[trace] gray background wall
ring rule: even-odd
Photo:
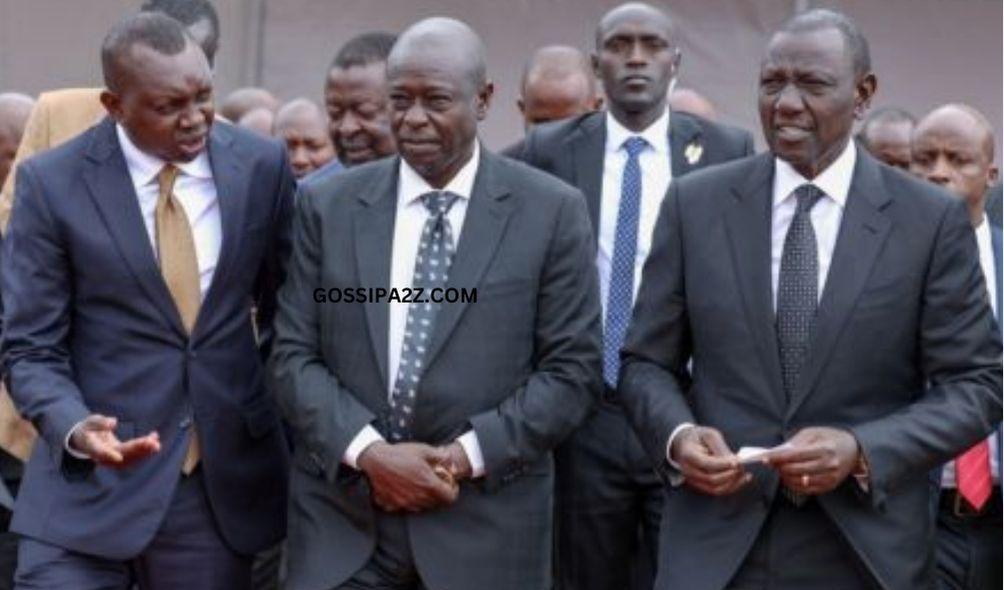
[[[966,101],[985,113],[995,126],[999,142],[1002,130],[1002,0],[674,0],[654,2],[671,8],[681,26],[680,44],[684,52],[681,85],[694,87],[714,101],[722,119],[758,131],[754,107],[756,71],[768,33],[796,9],[815,6],[840,8],[858,21],[870,41],[880,88],[874,105],[897,104],[919,114],[944,101]],[[214,0],[222,20],[223,37],[217,67],[218,95],[243,85],[263,85],[285,100],[304,95],[320,102],[323,74],[338,46],[355,33],[376,28],[397,31],[421,17],[442,14],[462,18],[482,34],[489,51],[489,71],[496,84],[496,99],[482,134],[490,146],[501,147],[523,134],[514,102],[522,63],[535,46],[560,42],[591,50],[595,22],[616,0]],[[98,47],[105,30],[122,14],[138,6],[141,0],[0,0],[0,91],[17,90],[32,93],[59,87],[100,85]]]

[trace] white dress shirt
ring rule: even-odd
[[[606,116],[606,142],[604,154],[597,256],[596,260],[604,322],[610,283],[611,264],[614,251],[618,213],[622,194],[622,178],[629,157],[623,143],[631,137],[642,137],[649,145],[638,155],[642,181],[637,247],[635,258],[634,283],[632,291],[632,305],[637,294],[642,276],[642,268],[651,248],[652,236],[662,201],[665,196],[672,178],[669,133],[670,112],[667,108],[663,115],[640,133],[634,133],[623,126],[608,112]]]
[[[981,268],[984,276],[992,309],[995,317],[999,317],[1000,311],[997,307],[997,291],[1000,287],[997,283],[995,257],[989,224],[985,215],[983,221],[974,229],[978,248]],[[988,437],[990,452],[991,470],[994,483],[1000,485],[1001,480],[1000,475],[999,454],[997,447],[1000,443],[995,433]],[[955,464],[954,460],[945,464],[942,473],[942,486],[948,488],[956,488],[956,482]]]
[[[775,158],[772,204],[771,245],[772,299],[775,308],[782,253],[787,232],[796,211],[797,203],[794,191],[803,184],[812,184],[823,192],[825,196],[819,200],[809,213],[816,239],[818,262],[818,299],[822,297],[853,175],[856,159],[855,141],[851,140],[835,161],[812,180],[806,179],[786,162]],[[679,426],[671,433],[665,454],[673,467],[679,467],[670,458],[671,445],[678,433],[693,424],[686,423]]]
[[[217,192],[207,152],[205,150],[190,162],[173,164],[180,170],[172,191],[187,216],[192,232],[200,279],[200,293],[204,300],[217,266],[222,240],[222,224]],[[157,259],[155,211],[159,193],[158,175],[167,163],[159,158],[144,152],[135,145],[121,125],[116,125],[117,136],[136,195],[153,254]],[[85,459],[89,457],[70,448],[69,441],[78,424],[66,435],[65,448],[74,457]]]
[[[391,265],[390,288],[403,289],[412,287],[415,262],[423,228],[430,213],[420,199],[421,195],[438,190],[430,185],[402,159],[399,170],[398,193]],[[455,246],[459,243],[468,204],[472,191],[480,159],[480,147],[476,141],[473,155],[442,190],[459,196],[446,214],[451,227]],[[409,303],[391,302],[389,307],[388,368],[388,400],[392,394],[400,361]],[[372,425],[368,425],[349,443],[342,461],[355,469],[359,455],[372,443],[384,440]],[[484,458],[476,435],[472,429],[457,439],[462,446],[472,467],[472,476],[478,477],[484,474]]]

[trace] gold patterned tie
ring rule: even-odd
[[[167,164],[158,175],[159,193],[155,211],[157,252],[162,275],[178,311],[186,332],[190,335],[194,327],[201,303],[200,277],[194,241],[190,224],[186,214],[173,192],[173,187],[179,171],[177,167]],[[182,468],[183,473],[187,475],[193,471],[200,459],[200,445],[194,425]]]

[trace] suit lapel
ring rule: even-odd
[[[775,393],[771,399],[780,411],[783,406],[783,390],[772,300],[771,267],[771,227],[773,158],[768,154],[763,154],[751,163],[751,172],[742,186],[733,188],[734,201],[725,213],[725,225],[730,242],[734,270],[744,304],[747,319],[757,345],[758,354],[763,365],[771,391]]]
[[[514,201],[507,200],[508,190],[497,176],[498,157],[483,149],[479,166],[456,252],[449,274],[447,288],[465,289],[477,286],[494,255],[504,232]],[[430,366],[450,335],[469,304],[463,301],[441,306],[435,324],[435,328],[425,362],[426,367]]]
[[[211,133],[209,144],[209,155],[221,218],[222,242],[218,261],[210,286],[199,312],[199,318],[196,323],[195,332],[206,322],[205,317],[210,313],[219,296],[220,285],[224,284],[228,273],[232,271],[234,266],[234,258],[240,251],[240,242],[243,237],[242,231],[248,202],[251,194],[251,176],[246,170],[246,163],[235,149],[230,131],[221,125],[215,125]]]
[[[792,416],[814,387],[825,364],[862,291],[891,228],[891,222],[882,211],[891,200],[879,176],[878,166],[860,149],[829,271],[818,310],[805,368],[788,409],[788,418]]]
[[[606,137],[605,114],[601,112],[585,118],[577,130],[566,140],[568,148],[570,149],[575,178],[574,184],[582,191],[586,199],[595,238],[598,234],[604,162]]]
[[[698,167],[703,159],[704,148],[700,141],[701,129],[693,119],[680,113],[671,113],[670,119],[669,140],[671,155],[672,177],[677,178],[686,174]]]
[[[397,174],[399,157],[386,161],[384,177],[375,189],[359,195],[360,206],[353,225],[356,263],[360,286],[389,288],[390,284],[390,273],[397,200]],[[378,301],[368,301],[364,305],[371,343],[381,379],[387,387],[388,356],[389,304],[385,298]]]
[[[1004,257],[1002,250],[1002,233],[1001,229],[991,224],[990,229],[994,254],[996,285],[995,295],[998,327],[1004,329],[1004,323],[1002,323],[1002,291],[1004,291],[1004,285],[1002,285],[1002,277],[1004,277],[1004,266],[1002,266],[1002,257]],[[988,218],[985,223],[990,223]]]
[[[88,192],[117,248],[142,289],[161,313],[167,324],[181,336],[186,334],[173,300],[162,277],[141,212],[138,199],[117,138],[114,121],[106,118],[94,129],[94,136],[87,152],[88,166],[83,175]]]

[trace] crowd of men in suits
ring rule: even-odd
[[[423,19],[397,34],[368,32],[343,44],[324,78],[324,107],[302,98],[283,104],[263,88],[240,89],[214,107],[212,63],[220,38],[219,18],[207,0],[150,0],[107,32],[101,51],[104,87],[0,97],[0,282],[2,309],[0,432],[4,537],[0,541],[0,589],[243,589],[560,590],[1000,588],[1001,582],[1001,229],[992,126],[975,108],[951,102],[918,119],[900,109],[868,110],[880,86],[866,40],[852,19],[827,9],[801,12],[778,26],[764,49],[756,99],[768,151],[755,155],[752,133],[714,121],[714,106],[692,90],[674,88],[683,53],[668,12],[642,2],[619,5],[599,20],[592,57],[563,45],[540,48],[526,62],[517,105],[526,122],[526,137],[496,154],[477,138],[495,92],[481,39],[469,25],[446,16]],[[417,292],[416,300],[319,301],[315,291]],[[477,290],[476,300],[447,302],[432,294],[453,288]]]

